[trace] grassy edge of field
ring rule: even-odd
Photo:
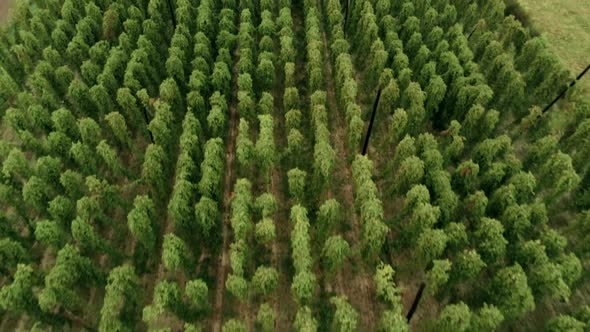
[[[586,0],[507,0],[506,3],[511,7],[510,13],[516,16],[524,25],[529,27],[534,33],[544,35],[550,47],[559,57],[571,72],[573,76],[577,76],[590,62],[588,55],[590,51],[590,42],[590,7]],[[590,77],[586,76],[579,83],[586,97],[590,99]]]

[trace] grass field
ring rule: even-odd
[[[574,75],[578,75],[590,62],[590,3],[586,0],[519,0],[523,7],[529,14],[534,26],[540,32],[546,35],[549,42],[556,52],[569,67],[572,71]],[[587,76],[582,79],[581,83],[585,88],[586,93],[590,93],[590,76]]]

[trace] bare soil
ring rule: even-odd
[[[0,0],[0,23],[1,23],[5,22],[8,16],[10,8],[12,4],[13,0]]]
[[[229,129],[225,142],[226,150],[225,173],[223,183],[222,225],[222,249],[217,270],[215,292],[215,297],[212,316],[212,332],[220,332],[223,324],[225,282],[228,272],[229,260],[230,230],[230,225],[231,211],[230,207],[232,198],[232,187],[236,177],[234,171],[235,149],[239,118],[237,107],[237,57],[234,60],[235,65],[232,72],[233,82],[233,92],[232,101],[229,107]]]
[[[271,175],[271,191],[278,204],[278,210],[274,219],[276,234],[276,238],[272,245],[272,265],[276,268],[279,275],[279,283],[273,300],[274,310],[277,318],[275,324],[275,330],[280,331],[288,331],[294,318],[296,305],[291,295],[291,285],[290,272],[287,270],[291,263],[290,258],[290,236],[291,230],[289,218],[290,204],[284,193],[288,191],[287,176],[287,169],[283,165],[283,160],[277,160]],[[274,106],[273,116],[274,126],[273,130],[275,145],[280,156],[287,146],[285,123],[285,113],[290,110],[284,109],[283,103],[285,86],[284,85],[284,66],[279,65],[275,65],[275,79],[273,89],[273,96]],[[275,54],[280,54],[280,41],[275,37]]]

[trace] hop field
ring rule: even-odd
[[[578,74],[580,55],[574,67],[552,42],[512,15],[502,0],[278,0],[22,0],[12,2],[10,13],[0,22],[0,331],[535,331],[583,331],[590,326],[590,245],[590,101],[584,89],[567,89]]]

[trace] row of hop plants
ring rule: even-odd
[[[315,5],[307,11],[305,22],[306,38],[307,43],[306,52],[306,62],[308,89],[310,96],[311,125],[314,139],[313,179],[313,183],[316,188],[317,192],[324,192],[330,185],[331,172],[334,168],[336,157],[336,153],[331,143],[330,136],[330,132],[328,128],[328,116],[326,107],[327,99],[326,93],[323,89],[325,84],[323,74],[324,61],[323,50],[323,40],[321,36],[320,26],[319,12]]]
[[[305,21],[305,38],[306,62],[305,66],[308,96],[300,97],[296,84],[296,52],[290,51],[294,34],[292,29],[293,23],[288,11],[289,17],[284,20],[283,27],[281,31],[281,43],[282,53],[288,55],[284,57],[285,79],[284,103],[288,145],[288,151],[294,158],[296,167],[290,170],[287,175],[290,192],[296,203],[291,209],[290,220],[292,225],[291,238],[291,245],[293,261],[295,272],[291,285],[292,295],[299,306],[293,326],[298,331],[315,331],[319,328],[312,309],[312,300],[316,293],[317,287],[317,280],[313,270],[313,260],[311,252],[311,230],[307,209],[301,205],[306,197],[305,190],[307,179],[307,172],[303,170],[306,166],[296,155],[303,152],[303,144],[305,144],[305,123],[311,123],[315,134],[314,117],[314,108],[310,107],[310,122],[304,120],[304,113],[299,110],[300,104],[300,98],[307,98],[315,92],[320,90],[323,83],[321,47],[321,41],[319,31],[319,22],[315,5],[306,1],[304,5]],[[317,162],[321,156],[317,155],[319,142],[316,137],[314,151],[314,170],[316,170]],[[319,124],[325,126],[327,121],[324,105],[323,112],[325,122]],[[329,133],[322,138],[328,139],[327,143],[329,148]],[[311,9],[315,14],[308,15]],[[319,173],[317,179],[321,180]]]
[[[353,64],[353,59],[349,52],[351,48],[344,32],[345,24],[340,2],[328,0],[324,2],[324,7],[327,12],[327,24],[331,32],[332,42],[330,46],[332,65],[335,70],[334,76],[339,108],[344,110],[345,118],[348,124],[348,144],[351,151],[356,154],[363,136],[364,122],[361,117],[362,113],[361,108],[357,102],[359,90]],[[352,176],[356,210],[360,213],[361,236],[361,251],[366,261],[373,262],[377,259],[385,242],[389,229],[384,222],[383,208],[378,188],[372,178],[373,169],[372,162],[365,156],[357,155],[352,164]],[[362,66],[366,68],[363,75],[366,88],[362,88],[364,93],[372,92],[377,88],[376,81],[381,74],[387,54],[385,51],[377,52],[374,45],[379,45],[380,41],[377,36],[366,60],[360,60]],[[335,324],[350,331],[355,329],[358,315],[348,303],[346,297],[335,297],[330,300],[336,307]],[[339,243],[345,244],[336,237],[331,237],[324,248],[325,254],[329,253],[328,249]],[[360,44],[356,47],[362,48],[361,43],[367,43],[359,38],[371,38],[370,29],[362,31],[369,33],[368,37],[359,33],[354,42]],[[388,325],[389,321],[382,326],[389,328],[404,328],[403,324]],[[401,307],[397,307],[397,311],[392,311],[390,315],[386,315],[387,319],[400,314]]]
[[[274,83],[276,56],[274,52],[274,39],[276,32],[276,26],[272,16],[273,2],[262,2],[260,6],[260,24],[255,29],[253,13],[258,13],[256,6],[246,3],[241,4],[242,9],[238,38],[239,58],[238,65],[238,112],[240,117],[236,142],[236,152],[238,163],[246,168],[246,174],[260,173],[266,188],[270,187],[271,172],[277,159],[273,130],[274,126],[272,114],[274,106],[272,91]],[[232,270],[226,281],[226,287],[246,308],[258,301],[262,302],[258,309],[256,320],[261,330],[270,331],[274,328],[276,313],[268,301],[278,285],[279,275],[274,267],[263,264],[253,268],[257,256],[268,248],[275,239],[276,233],[273,217],[278,208],[275,197],[269,191],[253,198],[252,182],[242,177],[236,182],[231,207],[231,221],[234,237],[230,250],[230,264]],[[246,329],[247,321],[243,317],[226,320],[224,330],[237,330]],[[254,144],[251,129],[257,129],[258,136]],[[253,60],[258,53],[258,59],[256,67]],[[259,125],[250,127],[257,118]],[[259,215],[260,221],[253,222]]]
[[[324,7],[327,12],[327,21],[330,32],[330,36],[332,41],[330,45],[332,65],[335,70],[334,77],[336,84],[336,91],[340,109],[344,110],[345,118],[348,124],[347,136],[350,150],[355,151],[360,147],[360,143],[363,135],[364,123],[362,119],[362,112],[361,108],[357,102],[358,94],[358,84],[354,76],[354,71],[352,59],[350,53],[350,45],[344,33],[344,19],[339,1],[328,0],[324,2]]]
[[[213,246],[220,218],[219,205],[224,168],[224,152],[223,137],[226,129],[228,104],[226,97],[230,92],[232,56],[234,46],[235,22],[234,7],[219,7],[212,1],[203,1],[196,9],[188,1],[177,3],[174,28],[167,57],[164,67],[168,76],[165,96],[170,106],[166,113],[156,111],[155,116],[173,122],[183,118],[182,127],[177,122],[175,126],[156,126],[151,130],[155,143],[159,142],[157,132],[161,132],[164,137],[174,137],[175,132],[181,131],[179,144],[169,140],[164,142],[162,151],[170,161],[176,158],[175,183],[166,210],[172,225],[162,241],[161,262],[166,273],[156,284],[152,303],[145,306],[143,312],[143,321],[154,328],[163,317],[172,317],[185,322],[185,328],[190,330],[198,328],[196,321],[206,313],[209,307],[208,298],[208,286],[203,280],[194,279],[199,251],[205,250],[205,246],[195,245],[202,242]],[[183,284],[170,276],[185,275],[189,281]],[[184,234],[192,234],[204,240],[196,242],[194,237],[189,238]],[[219,22],[213,23],[210,17],[219,15]],[[212,59],[216,48],[217,57]]]

